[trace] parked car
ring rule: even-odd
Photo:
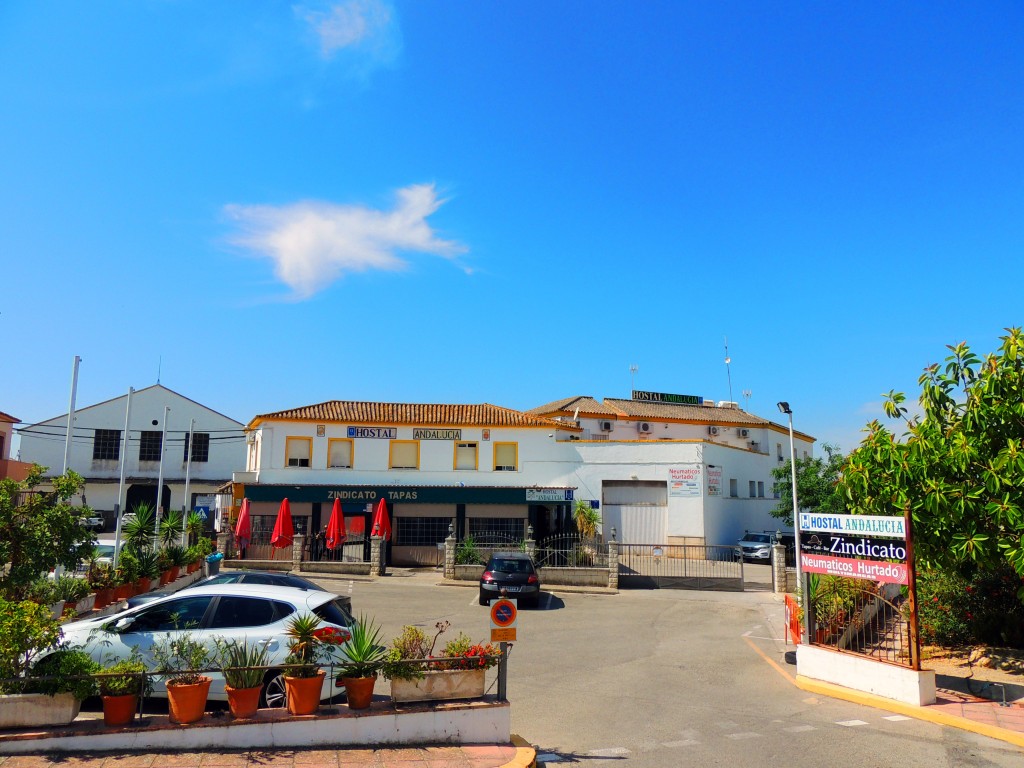
[[[518,599],[521,604],[529,604],[535,607],[539,604],[541,585],[535,564],[529,555],[519,552],[496,553],[491,556],[481,576],[479,601],[481,605],[488,605],[491,600],[499,597],[502,589],[506,591],[508,597]]]
[[[745,560],[768,563],[771,559],[771,548],[775,541],[774,533],[756,533],[748,531],[738,542],[740,549],[740,557]]]
[[[90,530],[97,532],[102,532],[105,526],[104,518],[99,515],[89,515],[84,518],[84,525]]]
[[[326,591],[241,583],[237,584],[217,584],[189,589],[109,616],[69,623],[63,626],[65,643],[84,649],[97,662],[109,664],[130,656],[133,648],[137,648],[147,663],[152,664],[152,648],[188,632],[213,653],[217,640],[246,640],[266,646],[269,652],[269,665],[275,667],[265,674],[261,706],[282,706],[284,702],[283,672],[276,667],[284,662],[289,652],[286,627],[294,615],[311,613],[320,617],[325,627],[348,629],[354,622],[340,597]],[[209,672],[212,679],[209,696],[212,700],[226,700],[223,675]],[[321,699],[327,699],[334,695],[334,683],[329,674],[325,676]],[[154,682],[154,696],[166,696],[165,686],[157,678]],[[344,654],[344,644],[338,653]]]
[[[306,579],[286,573],[262,571],[236,570],[213,575],[196,583],[179,592],[200,587],[224,584],[244,583],[251,585],[265,585],[291,587],[298,589],[325,591],[322,587]],[[127,599],[127,607],[132,608],[176,593],[169,590],[160,590],[137,595]],[[351,598],[347,596],[338,596],[348,613],[351,614]]]

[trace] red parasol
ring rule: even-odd
[[[377,536],[382,536],[386,541],[390,540],[392,533],[387,507],[385,500],[381,498],[377,506],[371,527],[372,535]]]
[[[281,549],[292,546],[294,533],[292,518],[288,499],[284,498],[281,503],[271,538],[271,544],[273,548]]]
[[[333,550],[342,545],[346,539],[345,522],[340,499],[335,498],[331,514],[326,531],[326,537],[325,541],[327,549]]]
[[[251,539],[250,501],[245,497],[242,502],[234,533],[237,548],[240,552],[245,549]]]

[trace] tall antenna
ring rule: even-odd
[[[631,364],[629,369],[631,374],[631,397],[633,392],[635,389],[635,376],[639,369],[637,364]]]
[[[752,390],[748,389],[744,389],[741,394],[744,398],[744,411],[749,410],[749,400],[752,395]]]
[[[729,401],[732,402],[731,374],[730,367],[731,359],[728,352],[728,344],[727,337],[725,337],[725,363],[727,371],[729,394]]]
[[[156,382],[158,385],[160,384],[162,364],[162,355],[158,357],[158,373]]]

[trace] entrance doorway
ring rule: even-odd
[[[156,505],[157,498],[156,483],[151,485],[133,484],[128,489],[126,497],[126,511],[131,512],[140,504],[148,505],[156,511],[157,503]],[[163,485],[162,500],[161,506],[165,512],[171,510],[171,492],[169,486]]]

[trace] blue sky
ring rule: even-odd
[[[763,417],[777,418],[776,400],[791,402],[797,428],[849,451],[889,388],[915,393],[918,374],[962,339],[981,352],[994,350],[1004,327],[1021,323],[1020,277],[1024,231],[1024,11],[1019,3],[815,4],[755,3],[465,2],[26,2],[0,4],[0,173],[0,333],[5,340],[0,409],[30,422],[65,412],[73,356],[83,356],[77,402],[88,405],[155,382],[159,364],[163,384],[243,422],[260,413],[332,399],[495,404],[524,409],[566,396],[628,397],[634,363],[638,389],[729,399],[724,340],[728,336],[732,397]]]

